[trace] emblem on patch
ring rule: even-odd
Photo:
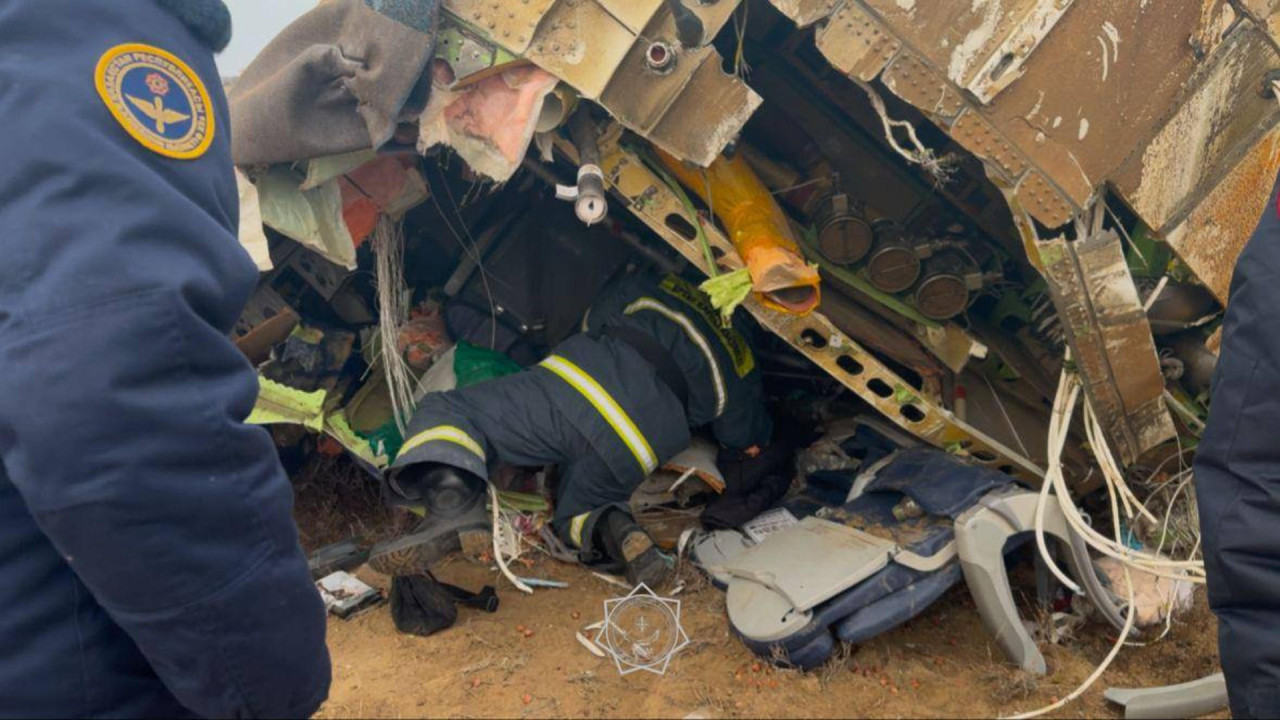
[[[95,73],[97,91],[114,117],[132,137],[145,147],[163,156],[186,160],[198,158],[206,152],[215,137],[215,120],[212,103],[207,89],[193,70],[173,54],[152,46],[141,44],[126,44],[109,49],[99,61]]]

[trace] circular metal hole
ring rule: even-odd
[[[1007,53],[1002,56],[997,64],[992,70],[989,76],[992,81],[998,81],[1010,67],[1016,57],[1011,53]]]
[[[675,65],[675,53],[672,47],[665,42],[655,41],[650,44],[646,50],[645,59],[647,67],[652,71],[659,73],[669,72]]]

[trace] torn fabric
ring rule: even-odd
[[[434,56],[438,23],[438,0],[326,0],[291,24],[264,49],[237,80],[230,94],[234,161],[239,165],[248,166],[290,162],[385,146],[391,140],[400,121],[416,116],[426,104],[431,85],[424,72]]]

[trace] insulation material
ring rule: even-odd
[[[705,171],[691,169],[670,155],[660,152],[661,161],[684,184],[694,191],[720,219],[728,230],[732,242],[750,272],[754,289],[766,306],[789,314],[804,315],[813,311],[820,303],[820,279],[818,271],[804,260],[785,215],[767,188],[740,154],[730,159],[720,157]]]
[[[372,2],[368,0],[328,0],[318,3],[274,38],[241,74],[230,91],[232,153],[237,165],[252,166],[293,162],[382,146],[391,141],[404,116],[418,114],[425,98],[415,89],[436,52],[438,0],[401,0]]]
[[[240,220],[238,234],[239,242],[249,254],[260,272],[270,271],[273,267],[269,249],[269,244],[264,230],[257,189],[242,171],[236,170],[236,176],[240,205]]]
[[[328,415],[325,420],[324,432],[335,440],[344,448],[357,457],[376,468],[384,468],[389,464],[390,460],[384,448],[374,449],[368,441],[358,435],[351,427],[344,411],[340,411]]]
[[[318,432],[323,430],[325,423],[324,408],[327,392],[322,389],[311,392],[306,392],[292,388],[264,377],[259,377],[260,386],[259,395],[252,411],[246,421],[249,424],[265,425],[274,424],[297,424]]]
[[[500,182],[508,180],[520,166],[530,144],[546,98],[554,89],[558,81],[554,76],[535,66],[523,65],[505,70],[460,89],[449,90],[442,86],[439,76],[430,101],[420,120],[419,151],[424,153],[438,145],[451,146],[474,171]]]
[[[455,389],[458,384],[454,367],[455,361],[456,345],[442,353],[420,379],[414,393],[415,402],[420,402],[428,393],[437,392],[443,392]]]
[[[341,175],[337,180],[343,204],[343,217],[354,243],[357,247],[372,234],[382,214],[395,218],[429,198],[429,193],[423,177],[417,169],[417,159],[408,155],[382,155]]]
[[[259,425],[296,424],[316,432],[321,432],[337,441],[339,445],[360,459],[376,468],[385,467],[390,461],[384,452],[376,451],[352,429],[344,411],[339,411],[326,414],[324,407],[328,399],[327,392],[323,389],[308,393],[259,376],[260,392],[246,423]]]
[[[307,164],[306,178],[301,186],[301,190],[310,190],[320,186],[377,158],[377,152],[373,150],[361,150],[354,152],[311,159]]]
[[[1194,584],[1189,580],[1174,580],[1138,570],[1129,570],[1134,592],[1135,624],[1139,627],[1147,627],[1165,622],[1170,610],[1176,615],[1189,611],[1193,604]],[[1110,557],[1094,560],[1094,566],[1106,580],[1113,594],[1119,597],[1127,596],[1127,584],[1122,562]]]
[[[336,181],[331,181],[309,190],[303,190],[301,186],[303,179],[300,174],[286,166],[274,166],[257,178],[257,186],[263,223],[324,257],[331,262],[351,270],[356,268],[355,246],[344,219],[341,191]]]

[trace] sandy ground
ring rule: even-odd
[[[837,717],[990,717],[1035,709],[1071,692],[1107,653],[1115,636],[1108,626],[1091,624],[1063,645],[1043,647],[1051,670],[1045,678],[1029,678],[1006,663],[983,627],[965,588],[956,588],[917,619],[862,646],[847,649],[825,667],[809,673],[774,669],[762,664],[729,633],[722,594],[692,568],[683,568],[682,621],[693,643],[673,661],[665,677],[642,672],[621,677],[611,661],[596,658],[578,643],[573,632],[603,617],[603,601],[624,593],[576,567],[541,558],[520,573],[570,582],[570,588],[541,590],[530,596],[516,591],[487,566],[460,559],[443,564],[439,578],[477,591],[485,583],[496,586],[503,605],[495,615],[461,607],[457,625],[427,639],[398,634],[385,604],[347,621],[331,618],[328,635],[335,673],[331,696],[317,717]],[[1102,680],[1082,698],[1055,714],[1059,717],[1121,717],[1120,712],[1101,698],[1105,686],[1148,686],[1189,681],[1217,671],[1216,624],[1200,592],[1194,610],[1178,619],[1166,639],[1148,646],[1126,648]],[[334,496],[333,490],[301,483],[297,513],[305,544],[312,547],[357,533],[374,536],[390,531],[389,516],[364,498],[354,499],[367,513],[346,514],[354,498]],[[356,575],[385,591],[390,580],[363,567]]]

